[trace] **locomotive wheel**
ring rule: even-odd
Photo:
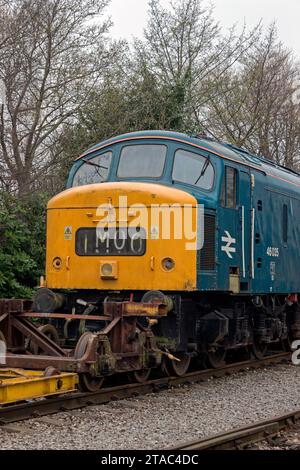
[[[252,345],[252,352],[255,358],[259,360],[263,359],[267,352],[268,346],[266,343],[258,343],[254,341]]]
[[[94,377],[87,373],[83,374],[79,374],[79,389],[82,391],[92,392],[96,392],[100,390],[103,384],[104,380],[104,378],[102,378]]]
[[[180,377],[184,376],[187,372],[189,368],[191,361],[191,357],[185,353],[174,353],[174,355],[181,361],[172,360],[165,358],[162,365],[162,369],[165,375],[170,376],[174,375]]]
[[[45,335],[50,339],[57,344],[59,344],[59,335],[56,329],[53,325],[49,324],[46,324],[39,327],[38,326],[38,330]],[[37,345],[30,341],[29,345],[29,349],[34,355],[38,355],[42,353],[43,352],[41,348]]]
[[[130,382],[145,383],[149,378],[151,371],[151,369],[143,369],[145,370],[134,371],[129,373],[128,376]]]
[[[207,366],[211,368],[216,369],[224,366],[225,364],[226,350],[223,348],[219,348],[214,351],[207,352],[206,354],[206,358]]]
[[[96,392],[100,390],[104,382],[104,378],[100,377],[95,377],[88,373],[79,374],[79,388],[81,391]],[[92,333],[86,332],[80,338],[76,346],[74,353],[74,358],[79,359],[83,357],[86,351],[89,339]]]

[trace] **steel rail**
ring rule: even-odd
[[[166,377],[150,380],[144,383],[135,383],[103,388],[96,392],[90,393],[84,393],[78,392],[60,396],[56,398],[44,399],[7,406],[0,407],[0,425],[2,425],[37,417],[54,414],[61,411],[68,411],[85,407],[103,404],[113,401],[133,397],[159,391],[174,386],[206,381],[210,379],[234,374],[235,373],[264,367],[270,365],[290,361],[291,353],[279,353],[268,356],[261,360],[249,360],[237,363],[227,365],[218,369],[209,369],[191,372],[181,377]]]
[[[174,447],[169,448],[168,450],[181,450],[190,451],[195,450],[199,451],[204,450],[242,450],[254,444],[274,437],[281,431],[286,430],[300,422],[300,409],[286,414],[238,428],[203,439],[200,439],[184,443],[178,444]]]

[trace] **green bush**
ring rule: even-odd
[[[46,219],[45,212],[47,197],[45,194],[32,196],[32,198],[22,201],[6,193],[0,193],[0,298],[31,298],[33,290],[38,284],[39,277],[44,273]]]

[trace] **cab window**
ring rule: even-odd
[[[107,181],[110,169],[112,158],[112,152],[107,152],[92,158],[85,157],[81,159],[82,164],[74,175],[73,184],[74,187],[79,186],[97,183],[101,183]]]
[[[166,160],[167,148],[165,145],[147,144],[145,145],[132,145],[123,147],[120,157],[117,176],[120,178],[158,178],[162,176]]]
[[[214,180],[214,169],[209,158],[192,152],[180,149],[176,151],[174,161],[172,177],[173,181],[180,182],[196,186],[203,189],[208,190],[212,188]]]
[[[225,172],[222,185],[221,201],[222,207],[232,208],[236,208],[237,202],[237,170],[231,167],[227,166],[225,168]]]

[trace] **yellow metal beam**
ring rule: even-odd
[[[0,369],[0,406],[5,404],[14,403],[20,401],[68,393],[76,390],[76,386],[78,383],[78,378],[77,374],[71,373],[62,373],[58,375],[47,377],[44,375],[44,371],[32,371],[16,369]]]

